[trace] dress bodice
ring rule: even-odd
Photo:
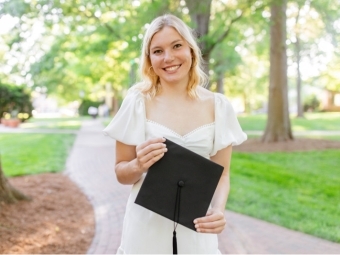
[[[228,99],[223,95],[218,93],[214,93],[214,101],[215,119],[213,123],[207,124],[196,128],[184,136],[180,135],[171,129],[163,125],[146,118],[145,102],[146,98],[138,89],[132,87],[129,91],[116,115],[110,123],[104,130],[104,133],[121,142],[128,145],[138,145],[144,142],[150,138],[162,136],[170,140],[207,158],[214,155],[220,150],[230,145],[237,145],[243,142],[247,137],[240,127],[235,113]]]
[[[214,133],[215,123],[206,124],[196,128],[188,133],[184,135],[180,135],[171,129],[163,125],[158,123],[151,120],[146,120],[146,139],[157,137],[164,137],[200,155],[204,157],[209,158],[210,154],[212,150],[213,146]]]

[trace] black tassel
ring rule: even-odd
[[[178,254],[177,251],[177,244],[176,231],[173,231],[173,254]]]
[[[184,183],[183,181],[179,181],[178,184],[176,198],[175,204],[174,217],[174,223],[173,240],[173,254],[178,254],[177,251],[177,246],[176,229],[179,221],[180,209],[180,199],[181,189],[184,185]]]

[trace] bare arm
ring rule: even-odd
[[[164,143],[165,139],[163,138],[155,138],[147,141],[137,146],[127,145],[118,141],[116,143],[116,161],[115,170],[118,181],[123,184],[133,184],[137,182],[141,177],[149,168],[152,165],[156,162],[161,158],[167,150]]]
[[[206,217],[199,218],[194,221],[196,228],[198,232],[207,233],[221,233],[225,227],[226,221],[224,215],[225,207],[229,193],[230,187],[230,176],[229,172],[232,150],[232,146],[227,146],[229,147],[223,149],[218,152],[215,156],[211,157],[211,160],[223,166],[224,168],[223,172],[217,187],[211,203],[212,207],[207,213]]]

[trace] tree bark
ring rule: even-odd
[[[268,116],[266,128],[261,140],[264,142],[273,142],[293,140],[289,115],[287,84],[287,66],[286,43],[286,12],[287,0],[277,0],[272,2],[271,7],[270,47],[270,72],[268,110]]]
[[[31,198],[25,195],[21,192],[12,186],[8,181],[4,174],[2,169],[1,160],[0,161],[0,203],[14,203],[20,200],[31,200]]]
[[[299,6],[298,12],[296,18],[295,24],[296,34],[296,39],[295,48],[297,67],[297,117],[302,118],[304,117],[302,104],[301,95],[302,85],[301,81],[300,64],[300,60],[301,58],[300,53],[301,49],[300,42],[300,29],[299,22],[301,7]]]
[[[194,28],[197,34],[197,38],[201,38],[200,43],[200,47],[202,51],[204,61],[203,66],[204,71],[209,77],[209,69],[210,51],[207,51],[207,38],[209,31],[210,16],[211,10],[211,6],[212,0],[199,0],[201,1],[193,0],[185,0],[186,4],[189,10],[189,14],[194,24]]]
[[[299,34],[296,34],[296,43],[295,45],[296,49],[297,67],[297,117],[302,118],[304,117],[303,109],[302,105],[301,94],[302,86],[301,82],[300,63],[300,43]]]
[[[218,75],[217,84],[217,92],[219,93],[224,94],[224,75],[223,73],[219,73]]]

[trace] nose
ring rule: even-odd
[[[170,62],[174,60],[174,56],[172,51],[170,50],[168,50],[163,53],[165,53],[164,56],[164,62]]]

